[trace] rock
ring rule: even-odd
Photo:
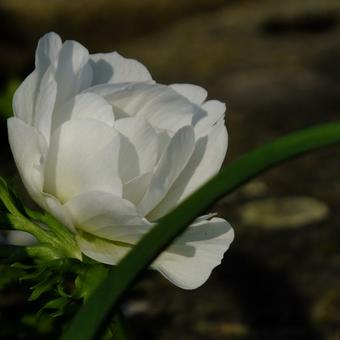
[[[302,227],[325,219],[329,213],[329,209],[326,204],[312,197],[285,197],[281,198],[267,198],[243,204],[239,209],[241,220],[245,225],[252,226],[256,226],[270,229],[293,228]]]

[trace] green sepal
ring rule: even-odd
[[[72,296],[78,299],[82,299],[86,302],[89,297],[93,292],[107,276],[108,270],[104,265],[100,264],[93,265],[84,265],[75,280],[75,290]]]
[[[52,261],[63,258],[64,257],[62,252],[58,249],[46,243],[47,244],[40,244],[26,247],[26,251],[28,255],[35,259],[37,261],[47,262],[48,261]]]
[[[40,318],[46,310],[55,310],[55,312],[48,314],[52,317],[57,317],[63,315],[65,309],[69,301],[69,299],[64,297],[58,297],[48,302],[39,310],[37,314],[37,318]]]
[[[28,297],[28,301],[33,301],[37,299],[43,294],[51,290],[51,289],[54,285],[56,282],[57,278],[53,278],[49,275],[44,281],[40,282],[35,285],[31,287],[32,291],[32,292],[29,298]]]

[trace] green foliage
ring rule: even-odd
[[[81,271],[79,271],[78,275],[75,281],[75,287],[74,296],[78,298],[82,298],[86,302],[87,300],[107,276],[108,272],[107,268],[101,265],[84,265]]]
[[[340,123],[333,123],[319,126],[288,135],[253,151],[245,155],[228,166],[168,215],[161,219],[160,223],[149,232],[130,252],[107,277],[92,295],[76,316],[67,332],[63,335],[62,340],[82,340],[93,339],[104,330],[107,322],[115,312],[121,299],[138,277],[152,262],[179,234],[185,230],[186,226],[200,214],[206,211],[215,201],[265,170],[289,159],[318,148],[340,142]]]
[[[31,233],[38,240],[37,244],[25,247],[6,245],[0,245],[0,258],[5,262],[2,267],[0,287],[4,287],[14,281],[18,281],[29,286],[32,292],[28,299],[30,301],[40,300],[44,303],[37,316],[42,317],[47,311],[53,318],[62,315],[68,306],[86,300],[105,277],[107,273],[105,266],[92,261],[80,262],[81,255],[72,232],[49,214],[31,210],[23,206],[15,194],[4,179],[0,178],[0,228],[6,230],[10,229],[19,230]]]
[[[76,241],[74,235],[68,228],[46,213],[35,212],[24,207],[13,191],[8,185],[4,179],[0,177],[0,201],[2,204],[0,211],[0,222],[2,226],[7,229],[14,229],[24,231],[33,235],[40,243],[36,245],[26,248],[27,253],[37,260],[46,261],[66,257],[81,259],[81,253]]]
[[[0,95],[0,116],[5,119],[6,119],[12,116],[12,100],[14,93],[18,86],[19,86],[20,82],[18,79],[11,79],[7,84],[7,85],[4,90]]]

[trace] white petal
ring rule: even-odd
[[[39,74],[37,70],[35,70],[23,81],[16,91],[13,98],[13,105],[14,115],[22,120],[28,124],[32,124],[33,118],[33,113],[35,104],[35,100],[37,92],[37,88],[39,84]]]
[[[68,201],[65,205],[71,216],[74,224],[79,230],[110,240],[131,243],[136,243],[143,234],[150,228],[151,224],[137,214],[135,206],[130,202],[126,200],[108,193],[96,191],[91,191],[80,194]]]
[[[185,289],[193,289],[197,288],[206,282],[214,268],[220,264],[224,254],[233,240],[234,236],[233,228],[224,220],[219,218],[214,218],[208,221],[199,221],[190,226],[188,230],[174,242],[175,243],[162,253],[152,266],[163,274],[169,280],[178,287]]]
[[[112,94],[123,90],[131,86],[131,83],[129,83],[123,82],[125,83],[105,84],[101,84],[92,86],[82,91],[82,93],[94,93],[100,96],[105,98]]]
[[[129,247],[123,247],[118,245],[112,241],[102,239],[87,233],[79,233],[75,236],[80,249],[85,255],[101,263],[111,265],[115,265],[132,249]]]
[[[92,79],[92,69],[88,61],[89,59],[89,54],[86,48],[77,42],[73,41],[66,41],[63,45],[60,51],[56,73],[55,77],[58,84],[57,104],[64,102],[90,86]]]
[[[61,46],[61,41],[59,36],[54,33],[48,33],[40,39],[37,47],[35,60],[36,68],[24,81],[19,87],[14,95],[13,102],[14,111],[15,115],[27,123],[32,124],[35,107],[36,98],[38,94],[40,86],[40,83],[46,71],[49,67],[51,65],[55,67]]]
[[[114,122],[114,118],[113,114],[112,107],[107,101],[98,95],[93,93],[85,93],[83,94],[79,94],[62,105],[57,109],[53,116],[53,131],[57,128],[63,123],[69,120],[74,119],[78,119],[87,118],[97,120],[105,123],[110,126],[113,126]]]
[[[122,184],[118,174],[118,161],[120,145],[120,135],[113,129],[103,123],[92,120],[84,120],[72,120],[65,123],[53,133],[50,147],[47,158],[45,172],[45,191],[58,198],[61,202],[65,202],[74,196],[83,192],[91,190],[100,190],[113,193],[120,196],[122,192]]]
[[[146,214],[154,208],[166,194],[169,189],[183,169],[186,165],[194,149],[194,134],[192,126],[187,126],[182,128],[174,135],[159,162],[156,169],[147,192],[146,193],[138,206],[139,211],[142,215]]]
[[[123,189],[123,197],[136,205],[138,204],[145,194],[146,191],[150,184],[153,173],[152,172],[148,172],[140,175],[136,177],[125,183],[124,182]]]
[[[192,119],[194,115],[195,107],[187,99],[180,95],[174,90],[168,86],[147,84],[145,83],[137,83],[124,88],[120,91],[115,92],[110,95],[106,95],[105,98],[113,105],[113,109],[117,108],[125,112],[130,116],[137,116],[145,118],[152,126],[161,129],[169,130],[175,132],[182,127],[186,125],[191,125]]]
[[[91,60],[91,65],[93,69],[94,78],[92,83],[93,85],[107,83],[137,82],[147,81],[152,79],[150,74],[144,65],[137,61],[132,59],[128,59],[123,57],[116,52],[110,53],[102,53],[94,54],[90,56]]]
[[[195,132],[197,136],[200,136],[208,134],[210,132],[210,128],[218,121],[224,116],[226,108],[225,103],[215,100],[211,100],[206,102],[201,106],[208,114],[197,123],[195,127]]]
[[[118,163],[119,167],[119,174],[123,184],[138,176],[140,173],[139,157],[135,146],[131,143],[129,139],[122,134],[120,134],[120,146]]]
[[[43,184],[44,178],[43,176],[44,166],[43,162],[46,154],[46,144],[42,136],[32,127],[27,125],[17,118],[10,118],[8,121],[8,128],[9,140],[14,159],[23,182],[32,199],[42,208],[46,210],[56,217],[60,221],[72,229],[72,223],[67,212],[56,198],[43,192]]]
[[[41,207],[46,210],[52,215],[59,221],[69,228],[71,231],[75,232],[75,229],[70,215],[67,209],[60,203],[58,199],[57,199],[51,195],[46,193],[43,193],[43,201]]]
[[[211,128],[208,136],[203,136],[196,142],[195,149],[188,163],[167,194],[157,207],[147,215],[150,220],[156,220],[163,216],[167,213],[206,182],[218,172],[223,162],[227,150],[228,140],[227,132],[224,125],[224,121],[222,118],[216,125]]]
[[[49,67],[42,78],[40,84],[39,89],[36,100],[35,112],[33,120],[33,124],[44,137],[48,145],[50,139],[52,118],[57,92],[57,84],[55,80],[54,75],[55,71],[53,67]]]
[[[41,195],[43,184],[43,171],[41,163],[45,153],[46,153],[46,146],[43,138],[35,129],[17,118],[12,117],[7,121],[8,127],[9,142],[17,168],[25,186],[32,198],[36,200],[38,203],[41,202]]]
[[[207,96],[207,91],[203,88],[199,86],[188,84],[173,84],[169,86],[171,87],[177,92],[188,99],[191,102],[199,105],[203,103]]]
[[[51,64],[55,67],[57,60],[62,44],[61,38],[55,32],[51,32],[46,34],[39,40],[36,52],[35,63],[36,68],[40,68],[44,73]]]
[[[154,166],[157,160],[158,152],[158,136],[156,132],[152,126],[145,121],[145,119],[138,117],[131,117],[118,120],[115,125],[116,129],[129,139],[129,140],[134,146],[138,154],[139,158],[139,165],[141,173],[145,173],[151,170]]]

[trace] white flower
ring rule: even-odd
[[[75,41],[62,41],[56,33],[49,33],[40,40],[36,52],[35,69],[24,81],[16,92],[13,101],[14,117],[8,120],[9,139],[14,158],[22,179],[29,193],[36,203],[67,225],[74,232],[81,251],[88,256],[100,262],[115,265],[158,220],[220,170],[227,148],[227,134],[224,122],[225,104],[215,100],[205,101],[208,92],[201,87],[185,84],[178,84],[167,86],[155,83],[146,68],[138,61],[123,58],[117,52],[90,55],[87,49]],[[213,268],[217,266],[233,239],[233,230],[225,220],[208,215],[198,219],[151,265],[177,286],[188,289],[196,288],[207,280]]]

